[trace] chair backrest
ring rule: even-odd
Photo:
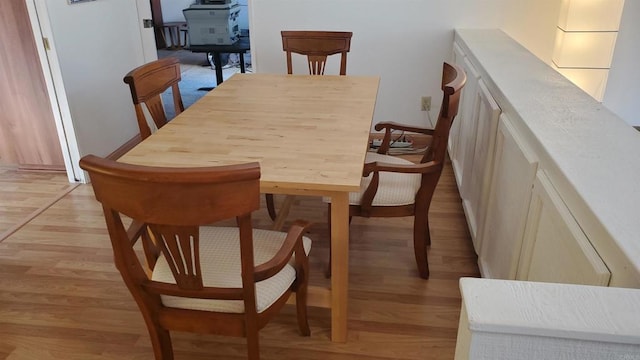
[[[181,79],[180,66],[179,60],[173,57],[169,57],[150,62],[131,70],[124,78],[124,82],[129,85],[138,123],[141,138],[144,139],[151,135],[151,130],[148,124],[143,107],[145,105],[155,124],[158,129],[167,124],[167,117],[164,110],[161,98],[161,94],[168,89],[172,88],[174,106],[176,115],[180,114],[184,108],[178,84]]]
[[[291,53],[295,53],[307,56],[309,71],[310,75],[323,75],[328,56],[341,53],[340,71],[340,75],[346,75],[347,54],[350,50],[350,45],[352,32],[322,31],[281,31],[283,49],[286,53],[288,74],[293,74]]]
[[[115,264],[135,299],[150,309],[158,309],[161,295],[167,295],[211,299],[242,300],[255,298],[253,246],[251,213],[260,207],[260,168],[258,163],[214,167],[192,168],[171,168],[151,167],[127,164],[88,155],[80,159],[80,167],[89,172],[96,199],[102,204],[107,226],[113,247]],[[242,276],[243,288],[215,288],[203,286],[199,249],[199,226],[236,217],[240,233],[240,245]],[[144,251],[149,267],[153,268],[160,253],[167,259],[177,284],[152,281],[148,276],[134,248],[133,234],[141,235]],[[139,229],[131,230],[124,226],[123,216],[140,225]],[[255,309],[255,305],[246,307]]]
[[[463,69],[457,65],[446,63],[443,63],[442,80],[441,88],[443,92],[443,97],[441,106],[431,143],[421,161],[423,163],[433,161],[444,163],[449,135],[452,124],[458,112],[461,90],[464,86],[466,82],[466,75]]]

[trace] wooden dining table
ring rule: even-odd
[[[144,165],[178,167],[227,165],[257,161],[261,168],[260,186],[262,193],[322,196],[331,198],[331,289],[309,288],[309,301],[310,305],[331,307],[331,340],[344,343],[347,338],[349,211],[348,194],[359,190],[380,78],[368,76],[257,74],[236,74],[199,100],[170,122],[120,158],[121,162]]]

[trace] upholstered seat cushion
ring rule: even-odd
[[[378,189],[372,203],[373,206],[396,206],[413,204],[415,201],[415,196],[420,187],[421,174],[409,174],[389,172],[380,172],[380,179]],[[367,152],[365,159],[365,163],[380,162],[392,164],[413,164],[412,162],[399,157],[375,153],[376,152]],[[371,174],[367,177],[363,177],[361,181],[359,192],[351,192],[349,195],[349,201],[350,205],[359,205],[364,192],[370,184],[373,174]],[[324,197],[324,202],[330,202],[330,198]]]
[[[242,288],[240,253],[239,232],[237,228],[227,227],[200,227],[200,259],[204,286],[238,288]],[[292,261],[276,275],[263,281],[256,283],[256,306],[259,313],[265,310],[277,300],[291,285],[295,279],[296,272]],[[162,301],[165,306],[178,308],[231,313],[244,313],[244,303],[239,300],[217,300],[186,298],[162,295]],[[287,234],[283,232],[253,229],[254,253],[254,264],[259,265],[268,261],[278,252]],[[176,283],[165,258],[161,255],[153,271],[152,280],[169,283]],[[303,236],[303,244],[306,254],[310,252],[311,240]]]

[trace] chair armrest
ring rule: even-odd
[[[278,273],[289,261],[294,253],[296,254],[296,263],[307,257],[306,256],[301,238],[312,224],[309,222],[301,220],[296,220],[289,230],[285,239],[281,247],[272,259],[260,265],[255,267],[254,274],[254,278],[255,282],[264,280]]]
[[[430,135],[434,134],[434,129],[428,128],[423,128],[402,124],[394,122],[380,122],[375,125],[375,130],[379,131],[383,129],[388,130],[399,130],[425,134]]]
[[[429,135],[433,135],[435,130],[428,128],[423,128],[412,126],[402,124],[394,122],[382,122],[377,124],[376,124],[374,128],[376,131],[385,130],[384,136],[381,144],[377,152],[381,154],[386,154],[389,150],[390,145],[391,141],[391,130],[399,130]]]
[[[374,172],[374,173],[383,171],[386,172],[391,172],[413,174],[425,174],[438,171],[439,169],[438,165],[443,166],[433,161],[425,163],[413,164],[395,164],[380,162],[365,163],[363,170],[363,176],[365,177]]]

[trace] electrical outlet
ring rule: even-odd
[[[431,109],[431,97],[429,96],[424,96],[422,97],[421,98],[421,111],[430,111]]]

